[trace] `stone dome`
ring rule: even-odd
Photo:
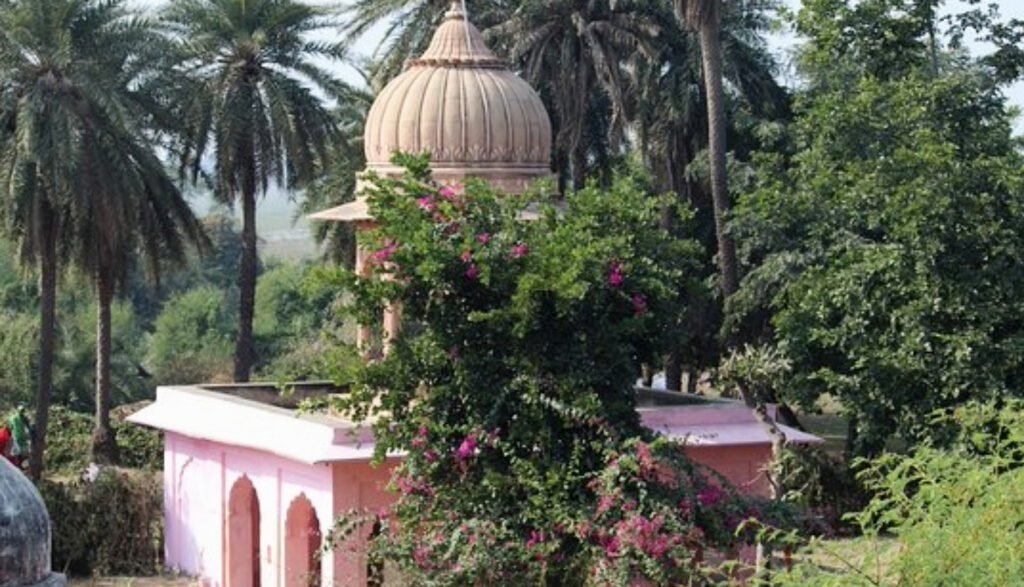
[[[520,192],[533,180],[550,175],[551,123],[539,95],[488,49],[478,29],[469,23],[457,0],[446,14],[429,47],[420,58],[409,61],[405,71],[390,82],[380,93],[367,115],[364,145],[368,170],[384,175],[399,173],[389,160],[395,151],[430,154],[434,177],[441,182],[457,181],[467,177],[479,177],[510,193]]]
[[[64,585],[62,577],[51,574],[51,532],[49,516],[42,498],[31,482],[4,458],[0,456],[0,587],[18,587],[40,585]]]

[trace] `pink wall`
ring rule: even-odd
[[[334,493],[334,513],[339,517],[351,511],[365,512],[374,515],[394,503],[395,497],[386,489],[396,462],[392,461],[380,467],[373,467],[367,462],[353,462],[335,463],[333,471]],[[338,585],[366,585],[366,558],[359,541],[350,541],[338,547],[335,553],[335,575]],[[362,535],[368,535],[369,528]]]
[[[332,495],[333,473],[328,465],[307,465],[263,452],[194,439],[168,432],[165,438],[165,472],[166,565],[189,575],[204,577],[204,585],[219,587],[225,586],[225,508],[232,486],[244,475],[253,482],[260,504],[260,530],[261,584],[268,587],[284,584],[283,560],[287,509],[294,499],[304,494],[314,506],[324,537],[331,531],[335,510]],[[334,566],[326,563],[323,567],[323,585],[332,585]]]

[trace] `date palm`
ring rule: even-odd
[[[188,79],[179,87],[186,137],[182,168],[190,170],[194,181],[203,174],[204,156],[211,155],[213,192],[220,201],[242,207],[244,245],[239,272],[239,326],[236,340],[234,378],[241,383],[249,380],[254,360],[252,329],[258,261],[256,222],[257,196],[266,192],[271,182],[291,188],[313,179],[339,132],[325,99],[343,99],[347,87],[317,63],[321,60],[338,61],[344,56],[340,44],[311,40],[310,35],[336,26],[328,11],[294,0],[176,0],[163,12],[163,19],[177,46],[173,54],[174,71]]]
[[[643,55],[628,66],[632,83],[630,113],[639,148],[649,172],[663,191],[678,194],[697,212],[687,236],[696,237],[712,254],[717,248],[713,206],[708,189],[686,172],[708,142],[708,114],[699,35],[684,29],[670,10],[659,41],[659,54],[652,60]],[[747,111],[759,120],[783,118],[789,114],[789,95],[775,80],[776,66],[764,40],[768,29],[767,10],[771,9],[767,2],[751,1],[740,4],[731,3],[724,6],[721,29],[723,74],[728,83],[728,108]],[[702,297],[691,297],[689,323],[681,325],[680,340],[690,335],[692,342],[687,353],[674,352],[666,363],[666,387],[677,390],[681,381],[681,360],[698,372],[715,361],[718,311]],[[664,228],[673,229],[672,208],[666,208],[663,218]]]
[[[150,67],[160,43],[150,24],[127,11],[124,0],[25,0],[0,3],[0,79],[3,155],[1,163],[7,229],[21,241],[23,260],[39,263],[41,287],[41,345],[36,424],[38,432],[30,470],[36,475],[41,471],[52,383],[56,281],[60,261],[69,260],[93,280],[97,290],[96,421],[92,454],[97,461],[116,461],[116,449],[110,429],[110,309],[112,298],[138,255],[156,275],[162,260],[184,260],[185,241],[202,242],[201,231],[189,207],[157,158],[151,124],[162,118],[155,107],[160,101],[147,91],[156,77]]]
[[[318,174],[318,178],[304,190],[299,211],[304,216],[340,205],[353,200],[356,193],[357,175],[366,168],[363,138],[367,113],[373,101],[374,94],[369,91],[353,89],[334,111],[343,139],[332,145],[326,166]],[[323,250],[325,259],[350,268],[354,267],[356,250],[355,233],[350,224],[335,222],[316,222],[313,227],[313,237]]]
[[[373,66],[369,73],[373,87],[381,87],[401,72],[406,60],[417,57],[424,52],[441,20],[452,4],[452,0],[355,0],[345,11],[346,22],[343,30],[350,42],[356,41],[371,29],[382,23],[387,23],[387,27],[375,51]],[[505,20],[513,9],[523,2],[515,0],[465,0],[466,7],[475,25],[484,30]]]
[[[717,254],[723,297],[726,301],[738,290],[739,282],[735,245],[726,227],[730,208],[727,182],[727,158],[725,100],[721,35],[722,0],[673,0],[676,13],[681,20],[699,34],[706,97],[712,201],[717,239]]]

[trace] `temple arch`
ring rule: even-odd
[[[226,531],[226,583],[227,587],[261,587],[260,551],[260,508],[258,495],[254,486],[249,478],[244,475],[234,483],[230,492],[227,512]]]
[[[291,502],[287,512],[285,526],[285,587],[321,587],[322,566],[319,554],[322,543],[322,536],[319,519],[311,502],[305,494],[301,494]]]

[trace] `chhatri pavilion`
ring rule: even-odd
[[[394,460],[379,467],[370,466],[375,441],[369,429],[334,415],[299,412],[300,400],[345,392],[327,385],[299,384],[284,397],[276,385],[174,386],[158,388],[156,402],[129,418],[132,422],[165,431],[164,498],[167,567],[201,579],[203,585],[232,587],[333,585],[359,586],[367,583],[368,568],[358,548],[338,548],[321,557],[320,551],[337,517],[351,510],[381,511],[395,499],[386,489]],[[370,110],[365,130],[366,168],[384,177],[402,173],[390,161],[393,152],[430,153],[434,178],[441,183],[459,183],[470,177],[480,178],[509,193],[520,193],[533,181],[550,176],[551,124],[539,95],[488,49],[481,35],[455,1],[436,32],[426,52],[383,89]],[[647,426],[686,443],[691,457],[716,469],[745,492],[764,494],[769,490],[762,472],[771,455],[771,439],[743,404],[654,390],[638,390],[641,419]],[[374,226],[364,198],[312,216],[316,220],[353,223],[358,230]],[[399,332],[400,309],[391,307],[384,316],[385,341]],[[820,439],[782,426],[789,442],[810,443]],[[367,271],[367,253],[357,253],[357,271]],[[363,328],[358,335],[360,345],[368,345],[372,334]]]

